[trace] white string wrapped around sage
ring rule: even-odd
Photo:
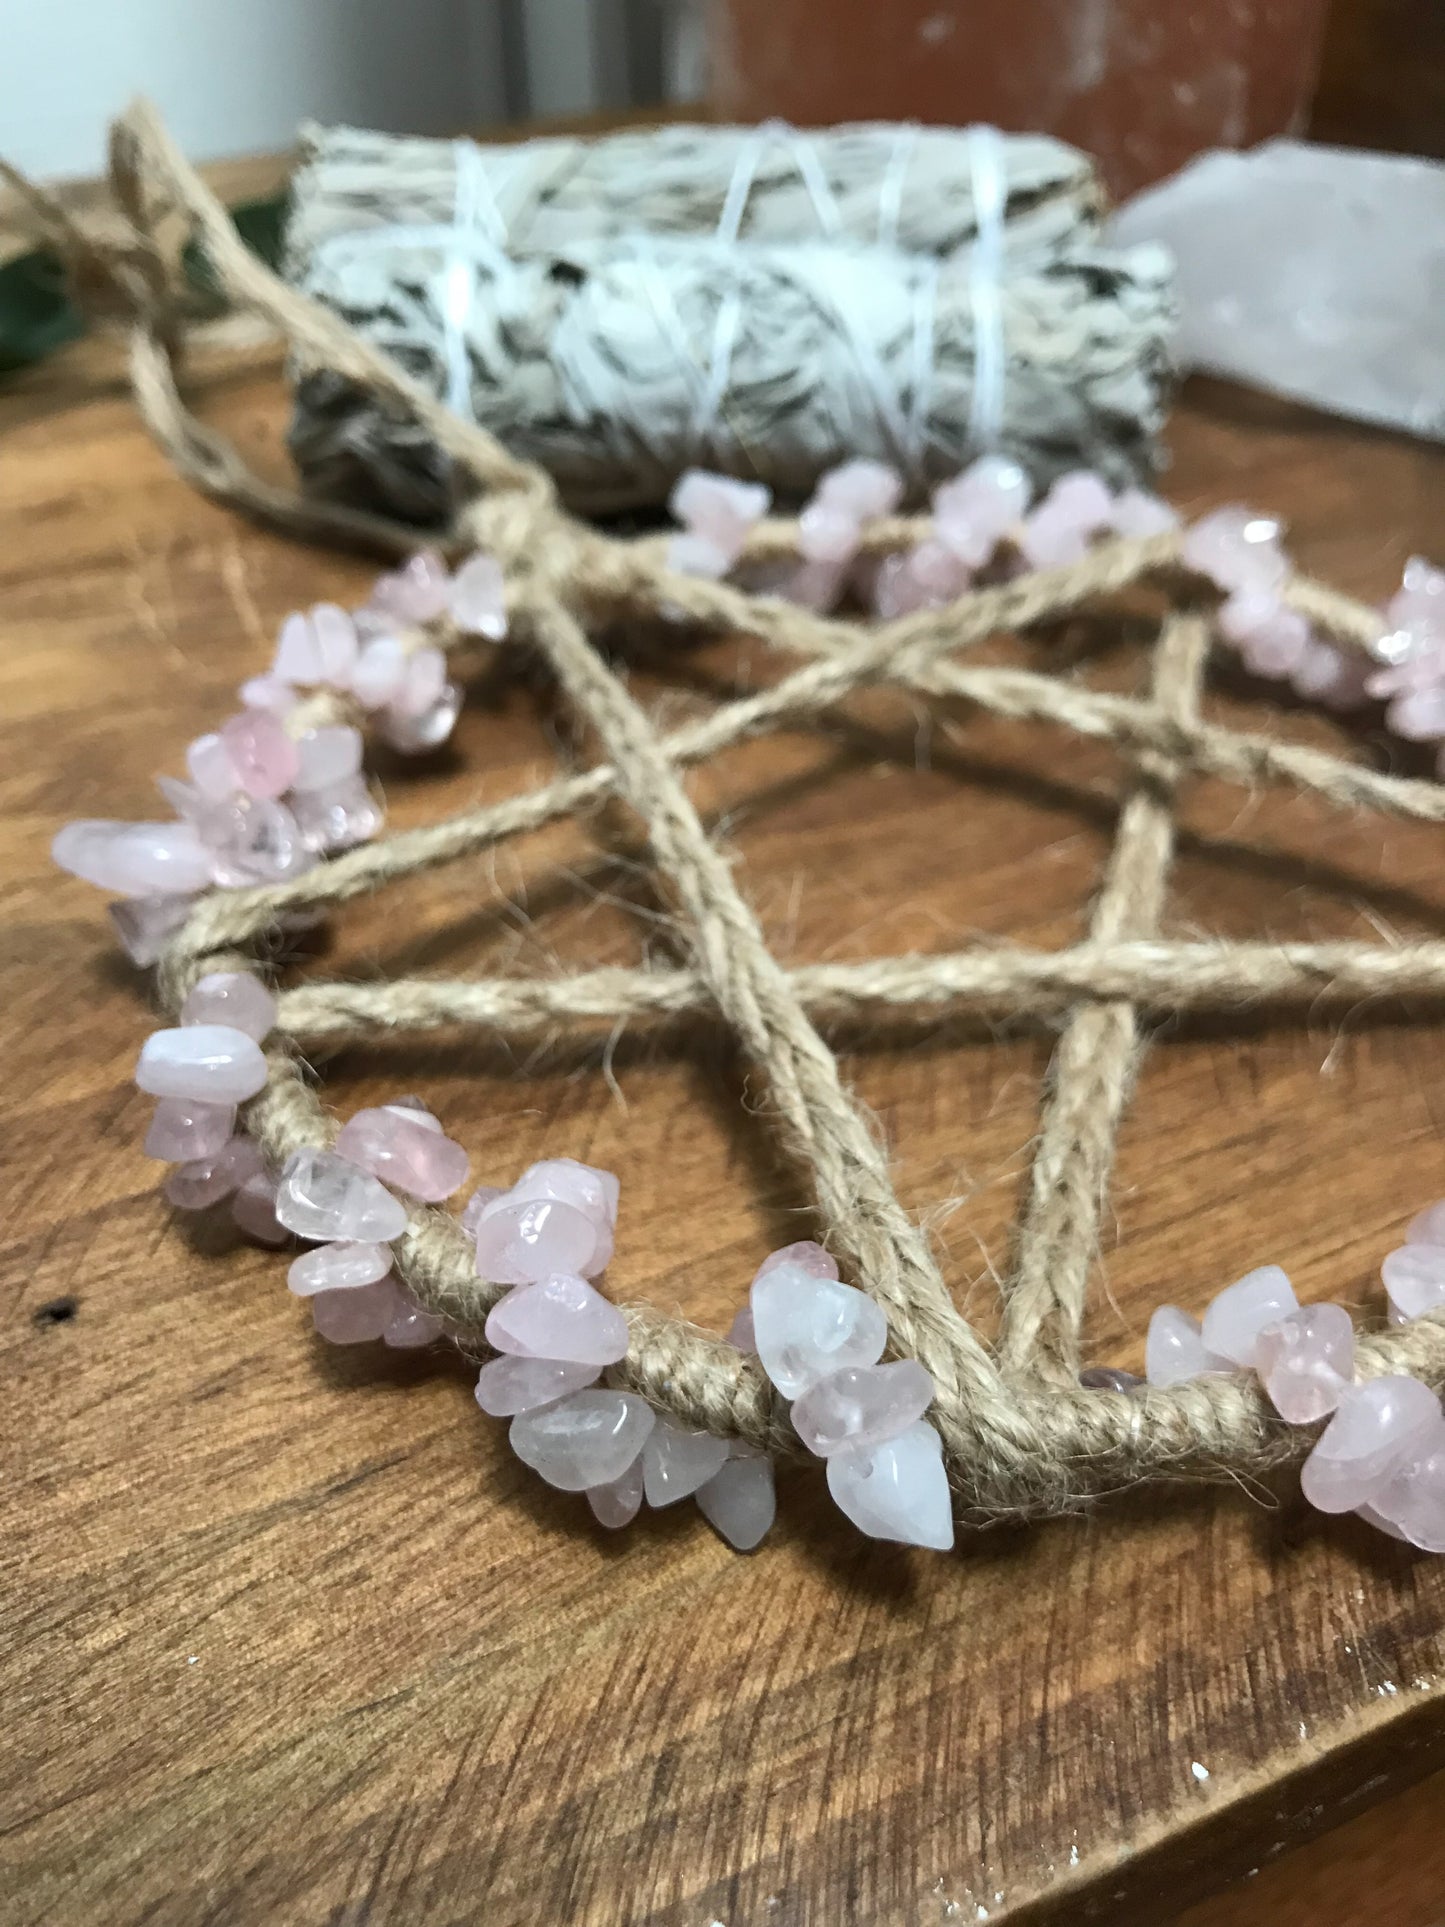
[[[697,464],[766,481],[783,499],[805,495],[823,471],[854,454],[896,465],[916,494],[986,445],[1009,452],[1041,480],[1086,465],[1121,483],[1150,471],[1167,388],[1172,301],[1168,260],[1156,250],[1111,251],[1097,239],[1098,191],[1083,157],[1044,139],[886,127],[804,136],[769,130],[687,129],[503,150],[341,133],[313,137],[314,159],[299,179],[289,247],[292,278],[444,397],[554,475],[567,501],[592,513],[657,505],[683,469]],[[328,370],[301,371],[291,449],[311,490],[430,522],[454,509],[448,469],[429,441]],[[635,188],[631,224],[622,228],[627,181]],[[980,263],[988,259],[987,303],[980,303]]]

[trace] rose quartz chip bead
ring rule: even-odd
[[[339,1132],[334,1148],[336,1153],[392,1187],[426,1202],[438,1202],[452,1195],[465,1181],[469,1165],[465,1150],[429,1123],[399,1107],[383,1106],[357,1112]]]
[[[648,1505],[654,1508],[663,1508],[693,1494],[713,1478],[728,1458],[728,1442],[705,1432],[689,1431],[659,1417],[649,1434],[642,1455],[644,1490]]]
[[[333,1243],[320,1246],[295,1258],[288,1271],[288,1289],[297,1296],[310,1297],[322,1292],[338,1292],[374,1284],[391,1273],[392,1253],[388,1246],[376,1243]]]
[[[812,1240],[800,1240],[775,1250],[763,1260],[754,1277],[754,1284],[781,1265],[791,1265],[815,1277],[836,1280],[839,1276],[839,1269],[836,1261],[823,1246]]]
[[[599,1369],[626,1356],[630,1336],[624,1315],[581,1277],[560,1274],[532,1284],[519,1286],[493,1306],[484,1325],[487,1341],[495,1350],[522,1357],[589,1365]]]
[[[773,1468],[767,1457],[745,1446],[734,1443],[724,1464],[696,1491],[696,1503],[706,1519],[729,1545],[740,1551],[751,1551],[761,1542],[774,1523],[776,1508]]]
[[[482,1277],[504,1284],[524,1284],[564,1272],[590,1279],[602,1271],[611,1257],[618,1192],[616,1177],[569,1160],[546,1160],[530,1167],[512,1188],[488,1199],[475,1213],[474,1222],[478,1270]]]
[[[1201,1335],[1205,1351],[1237,1368],[1248,1369],[1255,1365],[1256,1343],[1263,1329],[1298,1310],[1298,1301],[1286,1273],[1279,1267],[1271,1265],[1254,1269],[1215,1297],[1203,1317]]]
[[[642,1504],[644,1493],[642,1462],[640,1458],[635,1460],[619,1477],[606,1483],[587,1488],[586,1495],[590,1509],[599,1523],[610,1530],[622,1529],[635,1518]]]
[[[1372,1501],[1358,1508],[1368,1519],[1417,1548],[1435,1554],[1445,1552],[1445,1424],[1437,1431],[1430,1431],[1423,1442],[1410,1451]]]
[[[144,1144],[145,1156],[170,1162],[185,1163],[217,1155],[234,1135],[235,1105],[182,1098],[162,1098],[156,1105]]]
[[[1408,1456],[1439,1446],[1442,1427],[1441,1403],[1429,1388],[1409,1376],[1387,1375],[1351,1387],[1342,1398],[1333,1417],[1303,1465],[1300,1481],[1305,1498],[1319,1510],[1336,1514],[1373,1503]]]
[[[269,1246],[282,1246],[290,1241],[290,1232],[276,1216],[276,1182],[269,1173],[262,1171],[249,1178],[236,1191],[230,1202],[231,1217],[239,1229],[256,1242]]]
[[[1145,1366],[1146,1381],[1150,1386],[1165,1387],[1192,1379],[1205,1373],[1231,1369],[1229,1362],[1211,1354],[1203,1343],[1200,1321],[1178,1307],[1166,1305],[1158,1308],[1151,1317],[1146,1339]]]
[[[395,702],[383,712],[380,726],[383,737],[394,748],[405,755],[421,754],[439,747],[451,736],[460,712],[462,698],[460,689],[454,684],[446,683],[437,697],[427,708],[413,712]]]
[[[893,514],[900,505],[904,490],[903,477],[890,466],[868,458],[854,458],[826,472],[818,482],[815,499],[820,506],[860,524]]]
[[[1445,1246],[1429,1242],[1410,1242],[1386,1256],[1381,1267],[1381,1274],[1391,1306],[1403,1321],[1413,1320],[1445,1306]]]
[[[452,579],[449,590],[449,612],[458,629],[465,633],[480,635],[491,641],[502,641],[508,632],[504,577],[499,563],[492,556],[479,552],[466,559]]]
[[[725,574],[738,557],[753,527],[766,515],[772,499],[765,485],[746,483],[721,475],[695,469],[685,472],[675,486],[669,500],[670,511],[685,532],[669,543],[668,565],[678,571],[716,577]]]
[[[64,825],[52,842],[52,858],[60,868],[97,887],[133,898],[190,894],[208,887],[212,880],[211,858],[194,825],[186,822],[131,823],[101,820],[81,820]]]
[[[398,1295],[393,1280],[388,1276],[358,1287],[320,1290],[310,1297],[313,1320],[317,1333],[330,1344],[347,1344],[373,1342],[383,1338],[396,1311]]]
[[[1316,1422],[1335,1410],[1354,1379],[1354,1337],[1351,1316],[1342,1306],[1318,1303],[1300,1308],[1260,1331],[1254,1345],[1254,1365],[1266,1391],[1281,1417],[1293,1425]]]
[[[384,814],[363,777],[357,773],[317,789],[293,791],[291,806],[303,846],[310,852],[332,853],[351,848],[376,836],[384,821]]]
[[[343,1157],[322,1149],[306,1148],[293,1153],[287,1160],[277,1187],[276,1212],[281,1223],[301,1237],[321,1241],[351,1243],[388,1243],[400,1236],[406,1227],[406,1209],[379,1181]]]
[[[549,1483],[563,1490],[581,1491],[614,1483],[631,1467],[641,1453],[654,1424],[654,1414],[646,1402],[633,1394],[594,1389],[577,1392],[557,1403],[536,1410],[519,1413],[511,1422],[509,1440],[516,1455]]]
[[[293,613],[282,623],[272,673],[279,683],[290,686],[330,686],[342,689],[348,688],[357,660],[359,647],[355,622],[346,611],[333,604],[319,603],[306,612]]]
[[[137,1066],[136,1081],[140,1089],[161,1098],[198,1099],[209,1103],[236,1104],[256,1095],[266,1085],[266,1061],[255,1039],[233,1026],[205,1023],[158,1031],[145,1041]]]
[[[938,1432],[921,1420],[881,1444],[849,1447],[836,1451],[826,1460],[828,1488],[835,1502],[861,1531],[871,1537],[940,1550],[950,1549],[954,1541],[952,1506]]]
[[[953,481],[938,488],[932,501],[936,537],[972,572],[982,567],[1002,539],[1016,535],[1033,491],[1026,473],[1019,464],[1004,456],[988,455],[977,460]]]
[[[1024,521],[1016,537],[1019,551],[1032,568],[1045,569],[1069,566],[1083,559],[1092,538],[1111,527],[1114,515],[1114,499],[1105,481],[1093,471],[1074,471],[1059,477],[1037,508]]]
[[[886,1364],[846,1368],[815,1382],[790,1408],[793,1427],[810,1452],[825,1458],[844,1448],[870,1448],[903,1431],[923,1417],[935,1394],[931,1375],[913,1360],[902,1360]]]
[[[236,774],[236,787],[257,799],[277,799],[292,787],[301,766],[298,747],[278,717],[263,709],[251,708],[233,717],[221,726],[219,736],[227,761]]]
[[[258,1147],[248,1137],[232,1137],[215,1155],[175,1165],[161,1187],[166,1200],[178,1210],[199,1211],[230,1196],[263,1172],[263,1163]]]
[[[603,1366],[548,1358],[504,1354],[482,1365],[474,1395],[480,1408],[493,1417],[509,1417],[553,1403],[596,1382]]]
[[[1180,548],[1181,560],[1229,595],[1236,592],[1277,593],[1289,576],[1289,565],[1280,546],[1280,523],[1243,507],[1228,507],[1204,516],[1184,533]]]
[[[181,1010],[181,1025],[225,1025],[242,1032],[259,1044],[274,1027],[277,1015],[276,999],[255,976],[244,972],[220,972],[203,975],[187,995]]]
[[[121,945],[134,964],[146,969],[159,961],[168,941],[184,924],[195,899],[188,895],[159,895],[125,899],[108,905],[108,913]]]
[[[1119,536],[1131,539],[1147,538],[1170,532],[1179,527],[1180,519],[1176,511],[1165,501],[1146,491],[1131,487],[1118,492],[1114,500],[1111,515],[1112,527]]]
[[[1275,679],[1289,677],[1304,664],[1312,634],[1305,618],[1287,606],[1275,592],[1243,589],[1232,594],[1221,607],[1217,621],[1221,635],[1238,650],[1246,667],[1254,674]]]
[[[750,1299],[758,1355],[770,1380],[787,1399],[796,1399],[819,1379],[848,1366],[872,1366],[881,1356],[888,1338],[883,1310],[862,1291],[790,1263],[781,1263],[762,1271],[751,1286]]]
[[[451,582],[444,560],[433,551],[425,550],[411,557],[401,569],[378,578],[372,591],[371,606],[383,614],[407,625],[420,626],[433,622],[448,612],[451,595]]]

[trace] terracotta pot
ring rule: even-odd
[[[1214,146],[1243,146],[1303,127],[1317,75],[1327,0],[710,0],[715,104],[726,117],[751,120],[776,115],[806,126],[856,119],[915,119],[944,125],[987,119],[1009,130],[1053,132],[1095,155],[1111,189],[1118,197],[1173,171],[1194,154]]]

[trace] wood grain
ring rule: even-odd
[[[1157,1921],[1441,1759],[1442,1570],[1365,1530],[1306,1518],[1290,1490],[1155,1493],[1034,1531],[972,1537],[952,1560],[899,1554],[840,1527],[805,1472],[785,1479],[775,1539],[750,1560],[727,1553],[690,1509],[653,1516],[615,1540],[516,1466],[456,1359],[329,1351],[314,1341],[276,1258],[168,1218],[139,1149],[146,1110],[127,1080],[147,1019],[144,986],[117,958],[95,894],[49,869],[48,838],[71,815],[152,813],[152,775],[225,710],[289,607],[362,593],[365,567],[254,533],[184,490],[145,441],[123,396],[88,372],[69,400],[33,383],[0,400],[4,966],[4,1585],[3,1917],[16,1923],[487,1922],[489,1927],[905,1927],[943,1921]],[[1151,1048],[1125,1132],[1092,1323],[1091,1358],[1137,1366],[1148,1309],[1165,1296],[1193,1305],[1253,1263],[1278,1257],[1303,1290],[1379,1314],[1378,1260],[1442,1183],[1439,1012],[1379,1008],[1325,1021],[1179,1022]],[[820,728],[737,749],[695,781],[782,953],[799,960],[1075,935],[1108,837],[1121,770],[1105,748],[876,695]],[[545,1148],[617,1168],[625,1206],[611,1290],[726,1323],[763,1251],[809,1228],[800,1176],[783,1165],[726,1048],[706,1030],[522,1057],[496,1045],[395,1044],[341,1055],[323,1073],[339,1107],[416,1088],[469,1146],[478,1178],[504,1178]],[[633,823],[608,812],[348,910],[300,968],[315,974],[572,966],[668,950]],[[987,1326],[1036,1115],[1047,1037],[935,1024],[851,1039],[846,1065],[894,1146],[901,1195],[932,1224],[962,1302]],[[1440,930],[1445,890],[1433,831],[1192,784],[1168,928],[1293,936]],[[1387,591],[1411,549],[1439,548],[1440,454],[1199,386],[1177,417],[1171,492],[1188,506],[1244,496],[1285,509],[1304,563],[1357,593]],[[393,822],[411,825],[534,778],[571,739],[527,677],[496,673],[472,689],[454,756],[384,772]],[[259,460],[272,460],[285,408],[271,377],[232,367],[207,382],[206,411]],[[747,648],[722,647],[635,674],[676,714],[766,670]],[[1011,653],[1128,687],[1143,665],[1130,640],[1080,624]],[[1218,715],[1256,715],[1261,693],[1229,684],[1209,695]],[[1332,724],[1277,711],[1292,737],[1340,742]]]

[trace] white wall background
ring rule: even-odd
[[[699,0],[0,0],[0,153],[38,176],[86,176],[101,172],[105,123],[134,93],[154,98],[181,146],[197,160],[284,148],[303,118],[346,121],[392,131],[451,133],[501,120],[646,104],[674,92],[695,41],[684,18]]]

